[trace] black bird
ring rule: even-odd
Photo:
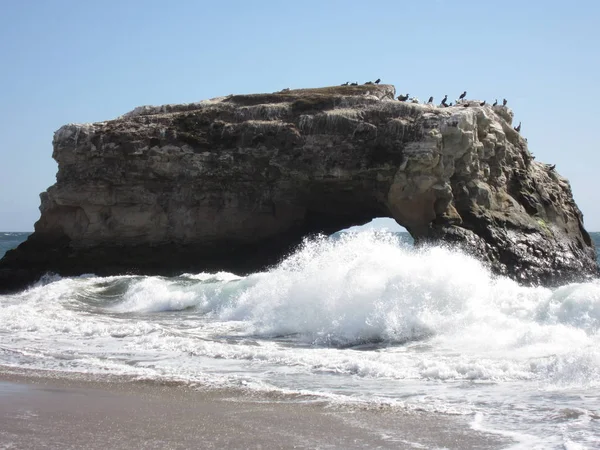
[[[381,80],[381,79],[378,78],[374,83],[377,84],[379,84]]]
[[[403,96],[404,95],[400,95],[398,98],[398,100],[403,102],[407,100],[408,100],[409,96],[408,92],[407,94]]]
[[[356,82],[349,84],[352,86],[356,86],[359,84]]]
[[[497,106],[498,102],[496,98],[495,101],[492,106]]]
[[[486,101],[485,100],[479,104],[481,105],[479,106],[483,106],[482,107],[486,105]]]
[[[505,99],[503,99],[503,106],[506,106],[507,102],[507,100]]]
[[[341,85],[342,86],[348,86],[349,84],[349,82],[347,82]]]
[[[453,106],[453,104],[451,101],[451,103],[446,106],[450,106],[449,107]]]
[[[442,105],[447,106],[449,106],[446,104],[447,98],[448,97],[446,94],[445,96],[441,102]]]
[[[431,96],[428,101],[427,103],[430,104],[428,103],[433,103],[433,98],[434,100],[433,96]]]
[[[465,91],[460,95],[459,100],[461,100],[466,97],[467,92]]]
[[[518,132],[520,132],[521,128],[521,122],[519,122],[518,126],[514,127],[514,130]]]
[[[548,170],[551,171],[553,171],[555,169],[556,165],[555,164],[550,166],[549,166]]]
[[[367,85],[371,85],[374,83],[371,81],[367,81],[369,82],[366,82],[363,84]]]
[[[465,103],[464,102],[463,107],[468,107],[469,105],[468,101],[467,103]]]

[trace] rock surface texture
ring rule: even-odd
[[[382,216],[392,217],[409,231],[418,242],[451,241],[488,262],[493,271],[527,283],[551,284],[598,274],[593,244],[583,225],[582,214],[574,202],[568,181],[547,165],[534,161],[525,141],[512,127],[512,111],[502,106],[441,107],[398,102],[392,85],[367,85],[295,90],[269,94],[235,95],[189,104],[139,108],[117,119],[101,123],[64,126],[55,133],[53,155],[59,166],[56,183],[41,195],[41,217],[29,239],[0,261],[0,292],[21,288],[49,270],[63,275],[136,273],[157,274],[221,270],[249,272],[277,262],[306,236],[318,232],[329,233]]]

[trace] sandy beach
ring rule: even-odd
[[[204,390],[142,382],[88,381],[0,373],[0,448],[109,449],[257,448],[265,449],[292,448],[401,448],[493,449],[505,447],[507,442],[496,437],[471,430],[466,417],[400,412],[386,409],[374,410],[346,407],[332,407],[323,403],[298,399],[249,394],[232,390]]]

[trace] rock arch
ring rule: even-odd
[[[60,165],[56,183],[42,194],[41,216],[30,239],[0,261],[0,291],[20,287],[48,270],[64,274],[165,273],[207,270],[255,271],[277,261],[306,235],[317,232],[329,233],[382,216],[392,217],[416,238],[455,242],[488,262],[494,271],[534,284],[597,274],[593,244],[583,226],[583,217],[573,200],[568,181],[547,166],[533,160],[525,140],[512,127],[512,112],[504,106],[483,106],[438,108],[432,105],[410,104],[394,100],[395,90],[392,85],[370,85],[284,91],[272,94],[236,95],[189,104],[138,108],[114,120],[92,124],[69,124],[55,132],[53,156]]]

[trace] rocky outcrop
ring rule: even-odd
[[[534,161],[524,138],[512,128],[512,111],[502,106],[439,107],[394,101],[395,88],[389,84],[297,90],[269,94],[229,96],[191,104],[139,108],[115,120],[93,124],[63,126],[54,134],[54,155],[59,167],[57,182],[41,195],[41,217],[35,226],[35,234],[0,262],[0,290],[21,287],[46,271],[69,275],[93,272],[99,274],[132,273],[165,274],[204,270],[253,271],[276,262],[307,235],[318,232],[329,233],[387,215],[408,229],[418,242],[451,241],[486,260],[494,271],[530,283],[551,283],[597,274],[595,252],[567,180],[545,164]]]

